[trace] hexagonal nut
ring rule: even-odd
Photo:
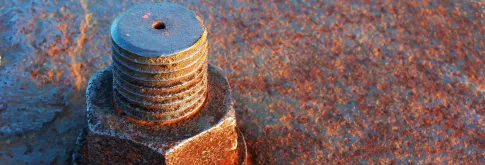
[[[230,88],[227,80],[219,69],[209,65],[208,87],[209,91],[205,105],[193,115],[175,123],[160,125],[155,123],[137,120],[124,115],[121,111],[115,109],[112,99],[112,68],[108,67],[94,75],[89,82],[87,90],[88,118],[88,126],[79,145],[80,155],[74,156],[75,162],[82,164],[194,164],[237,164],[244,159],[244,154],[238,152],[244,143],[238,143],[238,134],[236,130],[236,123],[235,112],[232,106],[232,102]]]

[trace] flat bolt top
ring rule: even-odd
[[[182,51],[188,48],[198,41],[204,32],[205,28],[196,16],[195,12],[192,11],[187,8],[180,5],[169,3],[145,3],[133,7],[120,14],[111,25],[111,35],[114,42],[123,49],[143,57],[163,57],[172,55]]]

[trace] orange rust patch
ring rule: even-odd
[[[238,161],[237,145],[237,135],[235,127],[235,121],[230,119],[224,121],[220,126],[198,135],[185,142],[182,146],[181,143],[172,150],[168,152],[166,156],[166,160],[167,164],[173,165],[194,164],[212,164],[231,165]]]

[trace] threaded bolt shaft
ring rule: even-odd
[[[179,5],[166,3],[139,5],[120,14],[113,23],[111,28],[112,40],[113,77],[114,99],[117,108],[130,116],[141,120],[161,122],[168,122],[181,119],[197,112],[206,100],[207,88],[207,65],[208,52],[207,31],[202,22],[193,11]]]

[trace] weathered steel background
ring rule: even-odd
[[[239,126],[245,134],[252,157],[257,164],[320,164],[324,162],[343,163],[438,163],[485,164],[485,2],[481,0],[344,0],[248,1],[206,1],[177,2],[197,12],[210,30],[209,61],[224,69],[233,87]],[[85,88],[90,75],[111,63],[109,32],[110,22],[122,11],[143,1],[45,0],[0,0],[0,164],[68,164],[76,138],[85,120]]]

